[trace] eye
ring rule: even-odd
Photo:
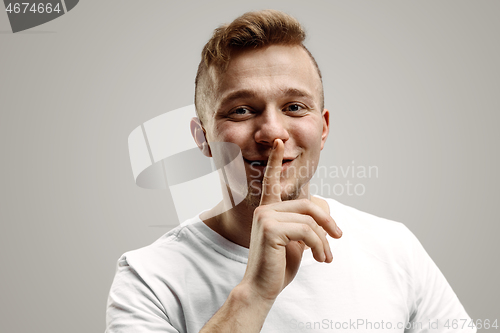
[[[234,120],[243,120],[248,118],[252,116],[254,113],[251,108],[242,106],[235,108],[228,113],[228,117]]]
[[[250,112],[247,108],[242,107],[238,107],[240,108],[235,109],[232,113],[236,115],[245,115]]]
[[[306,107],[303,106],[303,105],[295,103],[284,106],[286,107],[282,110],[285,111],[295,113],[301,113],[305,111],[306,111]]]

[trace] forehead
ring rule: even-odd
[[[319,101],[321,85],[321,80],[311,59],[303,47],[296,45],[292,46],[278,45],[272,45],[262,48],[241,51],[231,55],[231,60],[225,72],[219,76],[216,102],[217,108],[227,95],[233,95],[239,91],[253,91],[255,95],[274,97],[281,92],[285,93],[291,90],[301,91],[306,94]]]

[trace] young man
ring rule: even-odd
[[[309,195],[309,182],[314,172],[329,131],[329,111],[324,108],[321,75],[315,60],[302,43],[305,37],[302,27],[295,19],[281,12],[269,10],[244,14],[228,25],[218,28],[203,50],[197,77],[195,101],[198,117],[191,122],[192,135],[204,155],[213,156],[215,142],[237,144],[243,157],[248,186],[241,192],[246,198],[234,207],[228,196],[217,206],[183,223],[147,247],[126,253],[119,259],[116,275],[109,295],[106,332],[273,332],[333,330],[410,332],[447,331],[452,328],[451,321],[471,321],[442,274],[410,231],[401,224],[376,217],[345,206],[333,200]],[[476,331],[471,326],[459,331]]]

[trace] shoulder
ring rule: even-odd
[[[125,267],[132,271],[143,279],[151,278],[157,275],[157,277],[164,276],[173,271],[177,272],[190,261],[201,252],[206,251],[206,246],[203,245],[204,240],[199,234],[199,228],[198,224],[203,222],[196,217],[184,222],[163,235],[151,244],[138,249],[125,252],[118,260],[118,268]]]
[[[114,279],[109,292],[107,307],[107,324],[109,328],[117,329],[125,326],[132,329],[147,322],[148,327],[157,327],[163,331],[175,324],[179,327],[178,319],[182,316],[179,312],[178,298],[186,289],[183,281],[189,268],[189,262],[194,261],[185,259],[195,256],[196,249],[188,244],[196,244],[200,242],[191,242],[197,236],[193,230],[198,222],[195,217],[174,228],[149,245],[141,248],[124,253],[118,260]]]

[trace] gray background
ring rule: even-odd
[[[80,2],[71,12],[53,21],[23,33],[11,34],[6,12],[0,12],[0,142],[2,155],[1,174],[1,294],[0,328],[1,332],[98,332],[104,330],[106,300],[118,257],[124,252],[149,244],[177,223],[169,191],[142,190],[134,184],[128,156],[127,137],[134,128],[157,115],[192,103],[195,72],[202,47],[215,27],[250,9],[279,8],[297,17],[309,31],[308,45],[324,73],[326,104],[331,112],[331,134],[321,159],[324,165],[376,165],[380,177],[361,180],[367,190],[363,196],[338,196],[338,200],[362,210],[404,223],[417,235],[456,291],[469,314],[476,319],[500,319],[498,254],[499,152],[500,84],[499,1],[308,1],[257,1],[247,2],[219,1],[84,1]],[[331,185],[345,179],[328,179]]]

